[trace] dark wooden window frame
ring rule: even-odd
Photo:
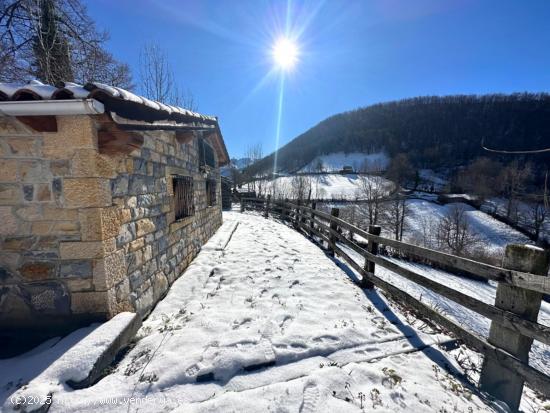
[[[194,185],[193,178],[189,176],[177,175],[172,175],[172,185],[174,197],[174,204],[175,220],[178,221],[182,220],[195,214],[194,191]]]
[[[214,179],[206,179],[205,184],[206,195],[207,207],[211,207],[216,205],[217,203],[217,181]]]
[[[198,142],[199,160],[199,164],[201,168],[206,169],[215,169],[217,166],[217,162],[214,148],[210,144],[205,138],[199,138]]]

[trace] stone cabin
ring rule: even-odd
[[[0,84],[0,332],[25,331],[44,336],[62,333],[89,322],[105,320],[122,311],[134,311],[145,317],[222,223],[219,167],[230,160],[216,119],[142,98],[122,89],[91,83],[84,86],[68,83],[55,87],[35,81],[25,85]]]

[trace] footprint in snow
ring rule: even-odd
[[[316,337],[312,339],[312,340],[316,342],[327,343],[333,343],[339,341],[339,338],[335,336],[329,335],[321,335],[323,336]]]
[[[250,318],[244,318],[243,320],[239,321],[235,320],[233,323],[232,328],[234,330],[238,329],[250,323],[253,320]]]
[[[291,289],[293,286],[298,285],[300,284],[299,280],[294,280],[289,287]]]
[[[283,319],[279,325],[280,328],[282,333],[284,333],[285,328],[287,327],[290,322],[292,322],[293,318],[293,317],[289,315],[285,315]]]
[[[273,337],[275,329],[276,328],[272,321],[269,320],[264,327],[262,332],[261,334],[262,338],[269,340]]]
[[[303,393],[303,398],[302,403],[300,407],[300,413],[313,413],[317,411],[317,406],[319,398],[319,390],[316,384],[312,382],[308,382],[304,388]]]

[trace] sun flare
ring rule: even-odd
[[[298,59],[298,48],[294,41],[288,38],[280,38],[274,45],[272,51],[273,58],[276,65],[280,68],[284,70],[288,70],[292,68],[296,63]]]

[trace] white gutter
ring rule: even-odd
[[[0,116],[44,116],[67,115],[93,115],[105,113],[104,105],[100,102],[94,99],[72,99],[70,100],[44,100],[22,101],[0,101]]]

